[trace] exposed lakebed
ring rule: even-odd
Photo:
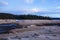
[[[29,31],[28,30],[24,32],[17,32],[17,34],[4,34],[4,35],[3,34],[0,35],[1,39],[6,39],[6,40],[60,40],[60,27],[59,26],[40,26],[38,28],[35,28],[35,30]],[[34,29],[34,28],[33,29]],[[2,35],[3,35],[3,36]]]
[[[42,25],[38,25],[35,27],[38,27],[34,29],[34,27],[32,31],[31,31],[26,30],[28,31],[23,30],[26,32],[17,32],[17,34],[9,34],[11,33],[7,34],[1,34],[0,36],[0,40],[60,40],[60,25],[58,24],[46,24]],[[18,29],[20,27],[20,29],[24,27],[22,26],[19,26],[19,27],[15,24],[0,24],[0,33],[3,33],[8,31],[12,29]]]

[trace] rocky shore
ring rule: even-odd
[[[42,27],[34,28],[32,28],[36,30],[29,30],[31,31],[28,30],[24,32],[18,32],[14,34],[13,33],[5,34],[3,35],[5,36],[2,36],[3,34],[0,35],[0,40],[60,40],[60,26],[40,26]]]
[[[12,23],[16,26],[15,27],[13,26],[15,29],[13,29],[9,30],[9,33],[5,34],[0,34],[0,40],[60,40],[60,20],[0,20],[0,24],[6,23]],[[15,24],[17,24],[21,27],[23,28],[15,28],[16,27],[17,27]],[[7,26],[4,24],[7,28],[8,26],[7,24]],[[11,25],[12,26],[12,24],[8,24]],[[0,26],[1,26],[2,25],[0,25]],[[10,28],[11,28],[11,27],[10,26]]]

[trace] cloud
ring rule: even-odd
[[[36,8],[32,8],[32,10],[31,8],[32,12],[37,12],[42,11],[40,9]]]
[[[24,11],[31,12],[37,12],[42,11],[38,8],[29,8],[31,9],[27,9]]]
[[[30,4],[34,2],[34,0],[25,0],[26,3]]]
[[[60,12],[60,7],[57,7],[53,10],[56,12]]]
[[[8,4],[8,2],[2,1],[0,2],[0,6],[7,6]]]
[[[32,12],[46,12],[50,11],[50,10],[46,8],[41,8],[35,7],[33,8],[26,9],[23,11]]]

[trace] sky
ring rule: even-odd
[[[43,12],[43,13],[35,13],[37,15],[38,14],[38,15],[43,15],[43,16],[50,16],[50,17],[60,17],[60,0],[0,0],[0,12],[12,12],[12,11],[15,11],[16,12],[15,14],[29,14],[29,13],[34,14],[33,12]],[[21,13],[22,11],[23,13]],[[12,14],[14,14],[13,12]],[[24,11],[24,12],[23,12]],[[20,12],[20,13],[19,12]],[[26,12],[27,12],[27,13]],[[32,13],[31,12],[32,12]]]

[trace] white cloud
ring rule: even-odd
[[[40,9],[36,8],[32,8],[32,10],[31,8],[32,12],[37,12],[42,11]]]
[[[24,11],[31,12],[37,12],[42,11],[38,8],[29,8],[31,9],[27,9]]]
[[[25,0],[26,3],[30,4],[34,2],[34,0]]]
[[[8,5],[8,2],[4,1],[2,1],[1,3],[0,1],[0,5]]]
[[[34,7],[35,8],[26,9],[23,11],[32,12],[42,12],[51,11],[46,8],[42,8]]]

